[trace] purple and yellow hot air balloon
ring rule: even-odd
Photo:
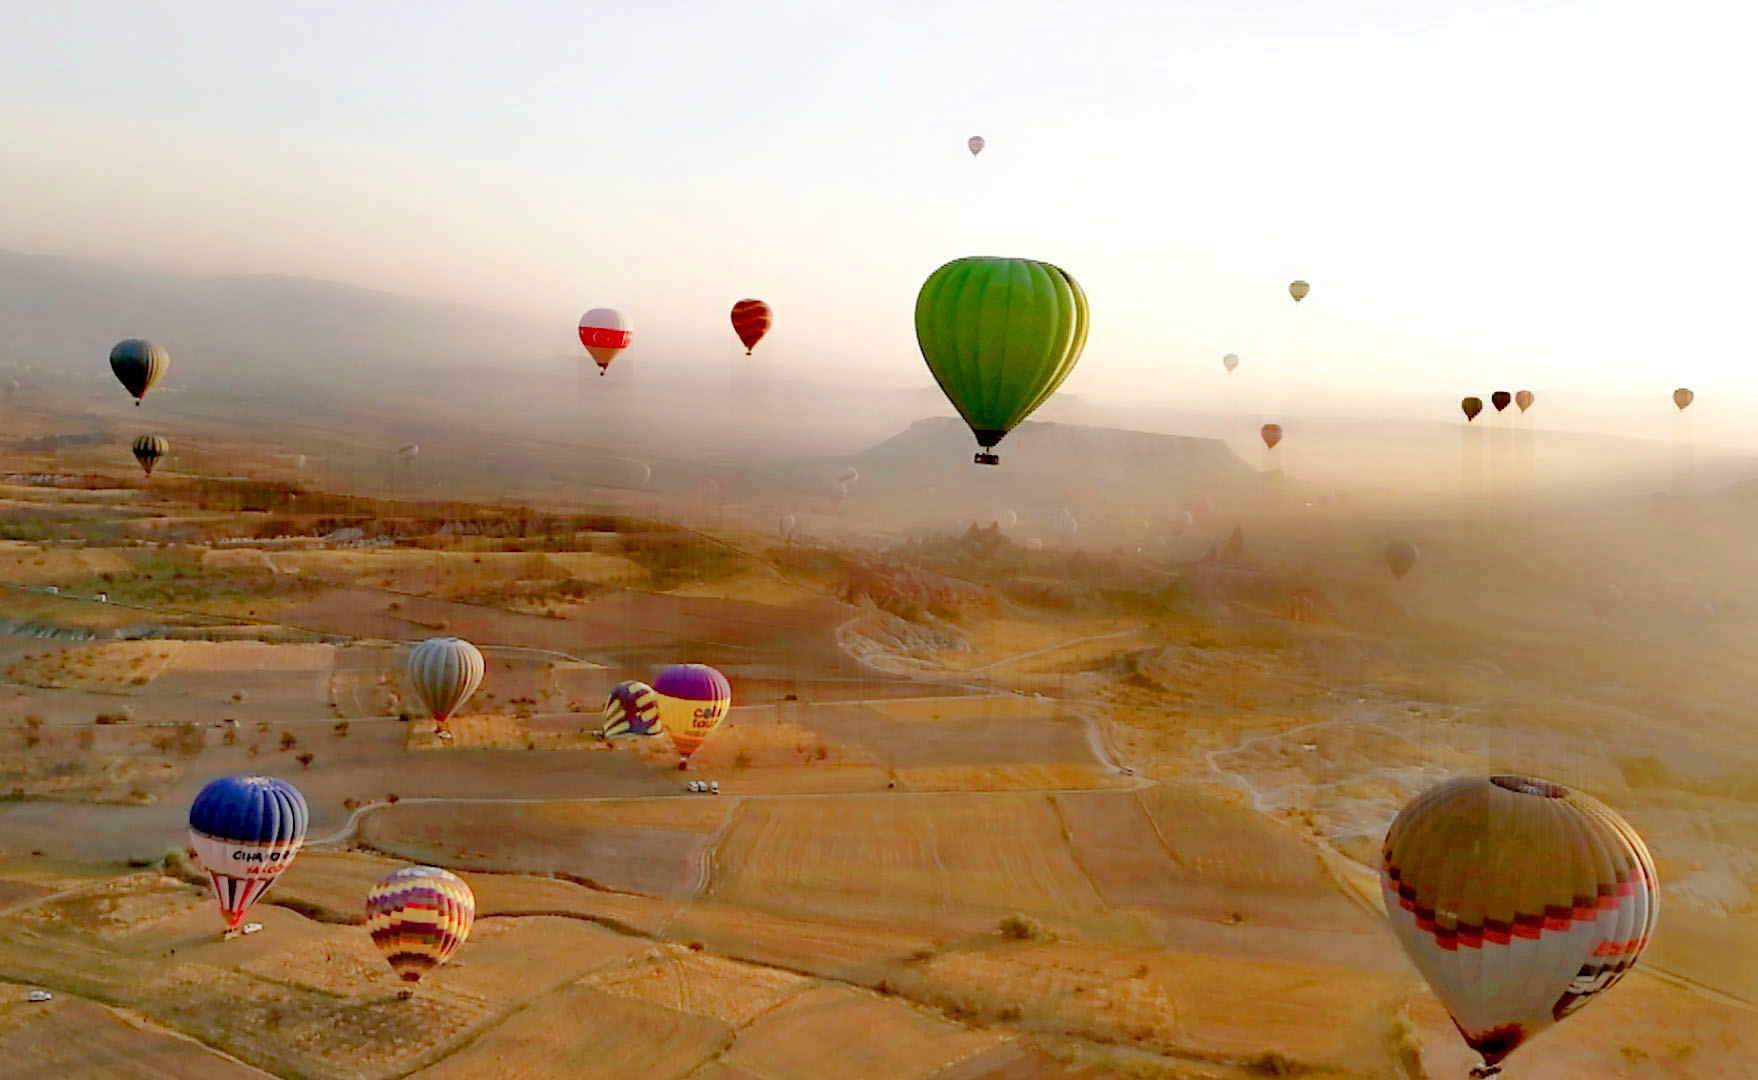
[[[653,687],[641,681],[631,680],[619,683],[610,692],[604,710],[604,724],[599,733],[606,738],[648,737],[659,735],[665,730],[659,716],[659,699]]]
[[[191,805],[188,820],[190,842],[203,868],[207,871],[226,926],[226,937],[235,934],[247,910],[288,867],[304,842],[310,813],[303,795],[287,781],[272,777],[235,775],[217,778],[203,787]]]
[[[714,668],[699,663],[668,666],[652,684],[659,701],[659,720],[669,732],[680,757],[679,769],[685,769],[689,758],[727,714],[731,701],[730,686],[725,676]]]
[[[449,958],[467,940],[474,921],[474,896],[467,883],[447,870],[429,866],[413,866],[394,870],[369,889],[365,907],[366,924],[374,943],[402,981],[412,984]],[[405,999],[413,994],[412,986],[401,992]]]
[[[1496,1075],[1504,1058],[1537,1033],[1564,1019],[1633,968],[1655,929],[1657,882],[1653,860],[1641,838],[1621,816],[1598,800],[1550,781],[1511,774],[1451,779],[1417,795],[1394,819],[1383,844],[1381,882],[1388,918],[1397,938],[1482,1063],[1471,1071],[1474,1078]]]

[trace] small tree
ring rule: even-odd
[[[43,720],[39,715],[33,714],[25,716],[25,725],[33,732],[40,730],[43,725]]]
[[[308,751],[297,755],[295,759],[301,764],[302,768],[308,768],[314,759],[314,754]]]
[[[254,758],[258,756],[260,752],[258,744],[252,744],[248,745],[248,756]]]
[[[235,745],[237,738],[237,733],[235,729],[229,728],[223,733],[222,740],[223,744],[227,746]]]
[[[280,741],[280,748],[283,752],[294,748],[297,744],[296,738],[291,732],[285,731],[281,734]]]
[[[743,769],[751,766],[752,760],[749,754],[746,750],[741,748],[735,758],[734,763],[735,767]]]
[[[333,726],[333,732],[336,737],[345,737],[349,734],[350,726],[348,721],[340,721]]]
[[[386,798],[387,802],[391,804],[395,804],[400,801],[400,796],[395,793],[389,793]]]

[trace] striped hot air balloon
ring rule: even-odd
[[[370,888],[365,905],[366,924],[374,943],[402,981],[413,984],[456,952],[468,937],[473,924],[475,905],[472,891],[462,879],[441,868],[416,865],[392,871]],[[401,996],[408,997],[414,991],[408,987]]]
[[[462,639],[450,636],[427,639],[416,646],[409,658],[407,675],[436,723],[436,732],[443,738],[451,738],[445,727],[451,715],[464,704],[480,685],[485,667],[482,655],[474,645]]]
[[[621,312],[609,308],[595,308],[586,312],[580,319],[578,329],[581,342],[598,366],[602,376],[619,353],[630,345],[632,338],[632,325]]]
[[[168,442],[163,436],[150,434],[138,436],[132,445],[132,454],[140,465],[146,476],[150,477],[156,464],[169,450]]]
[[[136,400],[137,407],[146,393],[163,378],[169,367],[169,354],[164,348],[143,339],[128,339],[120,342],[112,348],[109,359],[113,374]]]
[[[727,714],[731,700],[730,686],[724,675],[714,668],[699,663],[668,666],[652,684],[659,700],[659,720],[669,732],[681,759],[679,769],[684,768],[689,758]]]
[[[607,738],[655,736],[663,732],[664,727],[659,718],[659,699],[653,687],[643,682],[632,680],[619,683],[610,692],[604,710],[604,723],[600,733]]]
[[[1654,931],[1658,885],[1652,858],[1636,831],[1607,805],[1562,785],[1525,776],[1499,775],[1448,780],[1418,795],[1394,819],[1383,845],[1381,882],[1389,920],[1401,944],[1482,1061],[1472,1076],[1494,1076],[1508,1054],[1618,981],[1634,965]]]
[[[234,775],[213,780],[203,787],[192,803],[188,819],[190,843],[209,876],[229,935],[236,930],[246,911],[288,867],[305,839],[310,812],[302,794],[290,783],[274,777]]]
[[[747,355],[751,354],[754,347],[766,334],[772,321],[771,309],[765,302],[754,299],[743,299],[734,304],[731,311],[731,321],[736,334],[747,349]]]

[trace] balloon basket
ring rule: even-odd
[[[407,1001],[411,999],[414,995],[414,988],[410,987],[400,989],[397,995],[397,1000]]]
[[[985,465],[999,465],[999,458],[997,454],[987,451],[979,451],[974,456],[974,463]]]

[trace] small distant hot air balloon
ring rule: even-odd
[[[600,733],[607,738],[645,737],[658,735],[665,730],[659,716],[659,699],[654,689],[644,682],[632,680],[620,683],[611,690],[604,709],[604,723]]]
[[[796,515],[789,513],[781,516],[778,522],[778,531],[780,536],[785,539],[791,538],[797,528],[798,523]]]
[[[736,334],[747,349],[747,355],[751,354],[754,347],[767,333],[772,321],[771,308],[762,301],[754,299],[743,299],[734,304],[731,313],[731,321]]]
[[[1522,413],[1526,412],[1531,406],[1535,400],[1534,395],[1530,390],[1520,390],[1514,396],[1515,402]]]
[[[137,406],[146,393],[163,378],[169,367],[169,354],[164,348],[142,339],[127,339],[114,346],[108,358],[114,375],[135,399]]]
[[[1260,435],[1268,448],[1273,450],[1283,437],[1283,429],[1279,424],[1264,424],[1260,431]]]
[[[1491,398],[1491,402],[1497,412],[1504,411],[1513,400],[1513,395],[1506,391],[1497,391],[1492,393]]]
[[[1422,792],[1391,823],[1382,848],[1381,886],[1388,919],[1401,945],[1482,1062],[1470,1075],[1492,1077],[1509,1054],[1619,981],[1635,965],[1654,931],[1658,888],[1653,858],[1635,829],[1607,805],[1558,783],[1517,775],[1454,778]]]
[[[714,668],[700,664],[681,664],[666,668],[652,684],[659,699],[660,720],[671,734],[673,744],[680,755],[679,769],[685,769],[689,758],[729,712],[731,700],[730,686],[724,675]]]
[[[831,485],[826,495],[834,508],[839,508],[846,499],[848,492],[847,484],[839,482]]]
[[[1194,515],[1188,510],[1180,510],[1172,515],[1170,522],[1173,534],[1181,536],[1194,524]]]
[[[1393,541],[1386,547],[1385,558],[1388,566],[1396,579],[1400,579],[1414,567],[1418,559],[1418,550],[1414,545],[1404,541]]]
[[[169,449],[168,442],[164,437],[154,434],[137,436],[132,445],[132,452],[146,476],[150,477],[158,461],[167,454]]]
[[[399,446],[396,451],[397,455],[403,462],[406,467],[412,466],[420,451],[420,446],[412,441]]]
[[[408,663],[409,679],[435,722],[437,735],[444,740],[452,737],[446,727],[449,719],[480,686],[486,668],[482,654],[472,643],[456,637],[447,636],[427,639],[418,644],[411,653]]]
[[[1687,388],[1678,388],[1673,393],[1672,397],[1677,408],[1682,411],[1692,403],[1694,399],[1694,392]]]
[[[1309,284],[1303,280],[1295,280],[1289,286],[1289,292],[1293,299],[1298,302],[1305,298],[1308,294],[1310,290]]]
[[[1467,396],[1461,400],[1461,407],[1467,419],[1468,423],[1476,418],[1483,411],[1483,400],[1474,396]]]
[[[1004,508],[999,511],[996,519],[1002,528],[1007,529],[1011,529],[1016,528],[1019,522],[1019,516],[1015,510]]]
[[[393,870],[370,888],[365,905],[366,925],[375,946],[384,954],[389,965],[402,981],[412,984],[445,961],[468,939],[474,920],[475,904],[472,891],[462,879],[442,868],[414,865]],[[413,994],[413,987],[405,988],[400,996],[407,998]]]
[[[599,367],[602,376],[612,361],[631,343],[633,326],[621,312],[608,308],[595,308],[586,312],[579,320],[578,330],[581,343]]]
[[[274,777],[237,775],[218,778],[203,787],[191,805],[188,821],[190,842],[209,877],[229,935],[235,933],[247,910],[288,867],[304,842],[310,813],[303,795],[290,783]]]
[[[986,140],[981,136],[972,136],[967,141],[967,146],[973,157],[977,156],[983,150],[986,145]]]
[[[1235,354],[1230,353],[1223,356],[1222,361],[1224,367],[1228,373],[1232,372],[1239,366],[1239,357]]]
[[[852,485],[858,482],[860,474],[854,467],[848,467],[839,472],[836,478],[837,482],[847,485]]]
[[[1602,619],[1606,618],[1621,606],[1624,599],[1623,591],[1616,584],[1604,583],[1594,588],[1589,597],[1589,603],[1596,616]]]
[[[1068,272],[1046,263],[1026,259],[973,257],[953,260],[932,272],[919,291],[915,311],[915,326],[922,356],[944,393],[970,427],[981,449],[975,454],[975,463],[995,465],[1000,461],[992,448],[1055,391],[1077,364],[1088,334],[1088,304],[1084,291]]]
[[[1071,536],[1079,531],[1079,522],[1069,510],[1065,508],[1055,512],[1052,519],[1052,528],[1060,535]]]
[[[653,473],[652,466],[644,462],[636,462],[640,476],[636,486],[640,488],[645,488],[651,480]]]

